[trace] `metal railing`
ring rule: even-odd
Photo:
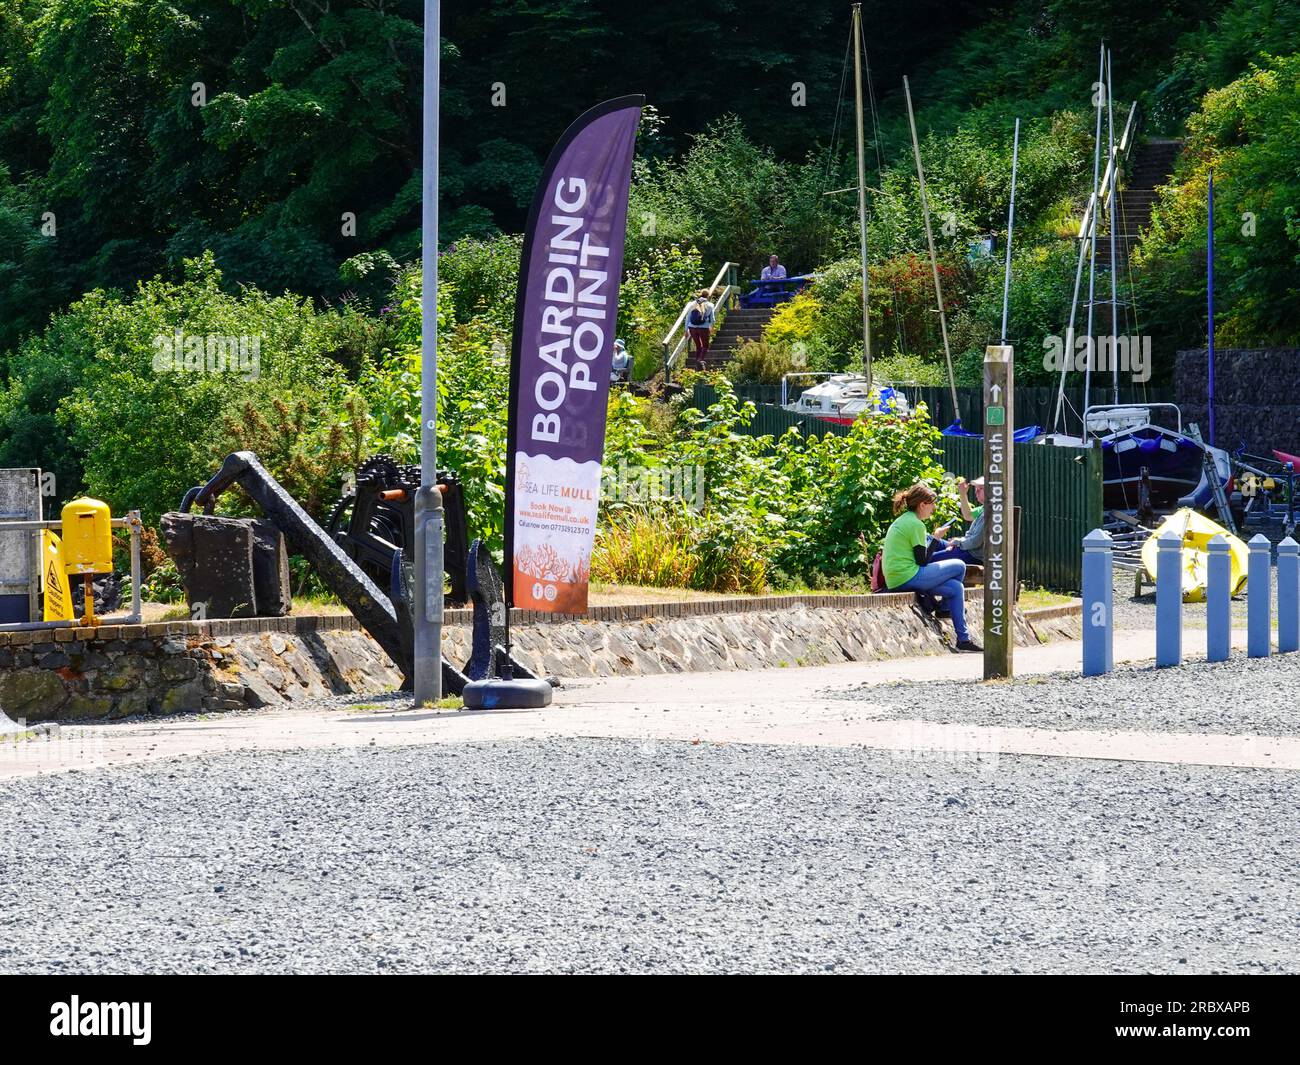
[[[98,624],[138,624],[142,619],[141,592],[141,536],[143,524],[138,510],[131,510],[125,517],[110,519],[111,528],[129,528],[131,533],[130,552],[131,580],[131,610],[129,614],[118,614],[98,616]],[[58,519],[44,520],[0,521],[0,531],[28,531],[36,539],[42,530],[62,529],[62,521]],[[0,624],[0,632],[76,627],[80,627],[80,620],[67,621],[36,621]]]
[[[672,367],[677,364],[690,339],[688,331],[684,324],[690,307],[688,302],[661,341],[663,366],[665,383],[670,380]],[[709,297],[714,303],[716,309],[724,309],[729,301],[739,293],[738,277],[739,263],[727,261],[723,264],[708,289]]]

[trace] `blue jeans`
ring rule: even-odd
[[[943,600],[951,614],[957,639],[962,642],[969,638],[964,615],[964,595],[963,580],[966,568],[965,562],[955,558],[923,565],[909,581],[890,591],[925,591]]]

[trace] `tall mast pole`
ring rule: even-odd
[[[1087,250],[1087,226],[1091,224],[1095,225],[1095,215],[1089,220],[1085,220],[1079,238],[1079,247],[1068,324],[1066,329],[1059,386],[1052,426],[1055,433],[1061,431],[1067,373],[1072,365],[1075,352],[1075,322],[1084,261]]]
[[[1096,353],[1096,344],[1094,332],[1094,309],[1097,221],[1099,210],[1099,171],[1102,110],[1102,96],[1105,92],[1105,45],[1100,48],[1099,71],[1096,86],[1097,101],[1094,146],[1094,169],[1091,200],[1092,222],[1090,233],[1089,277],[1087,331],[1089,346],[1086,364],[1082,407],[1084,422],[1081,439],[1087,440],[1086,412],[1090,402],[1091,375]]]
[[[1018,117],[1015,121],[1013,140],[1013,154],[1005,265],[1000,342],[1003,347],[1007,345],[1009,294],[1011,275],[1011,261],[1015,206],[1015,198],[1018,161],[1018,148],[1020,121]]]
[[[1116,232],[1116,221],[1115,206],[1119,176],[1118,161],[1115,153],[1113,107],[1111,51],[1106,49],[1106,89],[1108,118],[1109,164],[1110,175],[1108,205],[1110,237],[1110,270],[1112,321],[1111,346],[1112,372],[1112,403],[1119,405],[1119,369],[1116,344],[1118,331]]]
[[[1209,433],[1208,442],[1212,447],[1215,443],[1215,346],[1214,273],[1214,198],[1213,172],[1211,169],[1208,178],[1207,266],[1207,296],[1208,330],[1207,338],[1208,404],[1207,408]]]
[[[869,394],[872,383],[871,344],[868,297],[869,281],[868,272],[865,167],[864,117],[862,81],[862,50],[861,3],[853,5],[852,14],[854,57],[856,121],[856,154],[862,283],[862,312],[864,335],[863,371]]]
[[[903,77],[910,129],[918,178],[925,230],[930,259],[948,378],[955,419],[960,421],[960,415],[946,324],[946,320],[929,211],[928,201],[908,78]]]
[[[413,692],[416,706],[438,701],[441,696],[441,645],[444,601],[443,594],[444,555],[442,498],[436,483],[437,319],[440,15],[440,0],[424,0],[423,138],[422,155],[422,279],[421,318],[421,479],[414,503],[415,525],[413,648]]]

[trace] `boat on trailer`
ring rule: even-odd
[[[864,375],[853,373],[838,373],[826,374],[803,373],[786,375],[782,381],[782,408],[793,413],[807,415],[847,426],[862,417],[880,414],[907,418],[911,413],[911,405],[905,393],[891,385],[870,382]],[[826,378],[809,387],[794,399],[790,399],[790,380],[803,377],[822,377]]]
[[[1209,508],[1217,492],[1230,483],[1232,468],[1229,453],[1206,444],[1195,430],[1184,432],[1179,407],[1168,403],[1120,403],[1119,398],[1119,363],[1111,354],[1111,404],[1089,405],[1095,338],[1096,278],[1098,223],[1103,212],[1108,213],[1111,248],[1109,262],[1111,338],[1120,335],[1115,238],[1116,192],[1121,176],[1120,156],[1132,144],[1135,103],[1116,146],[1112,102],[1110,54],[1103,44],[1099,57],[1098,81],[1107,91],[1097,97],[1092,192],[1078,232],[1078,253],[1069,318],[1065,333],[1065,352],[1075,351],[1075,329],[1085,262],[1088,266],[1087,321],[1085,334],[1091,345],[1084,369],[1081,435],[1064,432],[1065,398],[1069,359],[1062,363],[1053,430],[1038,439],[1043,446],[1101,447],[1102,452],[1103,506],[1110,511],[1135,511],[1142,503],[1145,483],[1150,505],[1160,511],[1189,506]],[[1101,168],[1103,101],[1106,115],[1107,164]],[[1208,479],[1211,468],[1219,484],[1213,486]]]
[[[1102,450],[1103,506],[1109,510],[1135,510],[1141,500],[1144,471],[1149,485],[1151,505],[1162,509],[1176,506],[1180,500],[1197,493],[1203,481],[1205,446],[1183,433],[1179,408],[1173,404],[1154,403],[1092,406],[1086,409],[1084,416],[1085,434],[1083,438],[1060,433],[1049,434],[1041,439],[1047,445],[1081,447],[1099,446]],[[1172,427],[1154,421],[1157,410],[1171,412]],[[1217,466],[1227,465],[1228,455],[1224,452],[1215,456]]]

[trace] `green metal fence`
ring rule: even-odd
[[[1081,586],[1082,537],[1102,524],[1102,494],[1101,453],[1099,448],[1075,448],[1041,444],[1015,444],[1014,499],[1021,512],[1019,559],[1019,579],[1027,584],[1065,591],[1078,591]],[[971,480],[983,472],[983,439],[943,436],[941,443],[943,468]]]
[[[769,436],[780,438],[790,427],[797,427],[804,436],[847,435],[851,427],[804,414],[788,411],[777,404],[755,400],[757,413],[745,433],[756,437]],[[717,390],[711,384],[697,383],[694,387],[691,402],[692,406],[702,411],[717,400]],[[738,392],[741,399],[749,398]]]
[[[1016,386],[1017,428],[1038,424],[1046,431],[1051,431],[1057,397],[1056,386]],[[956,418],[949,390],[945,387],[900,386],[912,404],[924,402],[929,410],[931,422],[941,428],[950,425]],[[981,426],[983,415],[982,388],[961,386],[957,391],[959,410],[963,426]],[[1175,402],[1173,390],[1167,387],[1125,386],[1120,389],[1120,403]],[[739,398],[761,404],[780,405],[781,385],[745,383],[734,387]],[[1080,389],[1076,387],[1067,392],[1066,418],[1068,431],[1077,432],[1079,428],[1078,405],[1081,401]],[[1109,386],[1098,386],[1091,389],[1090,402],[1095,405],[1109,404],[1113,397]],[[815,381],[791,382],[788,399],[792,401]]]
[[[1101,456],[1099,448],[1074,448],[1032,443],[1015,445],[1015,502],[1021,509],[1021,542],[1019,550],[1019,579],[1027,584],[1063,591],[1078,591],[1081,586],[1081,542],[1086,533],[1102,525],[1102,491]],[[784,410],[778,405],[758,403],[756,417],[746,431],[751,435],[780,437],[790,426],[797,426],[805,435],[848,434],[850,427]],[[972,479],[982,474],[983,439],[943,436],[940,443],[942,466],[953,474]],[[702,411],[718,396],[712,385],[696,384],[691,404]],[[1015,399],[1019,410],[1020,389]]]

